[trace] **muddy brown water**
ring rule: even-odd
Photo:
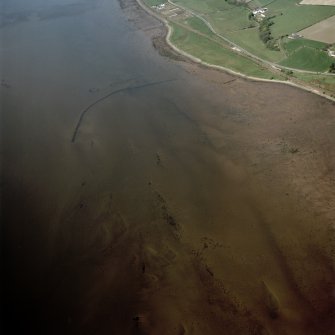
[[[43,1],[1,0],[1,88],[2,314],[3,334],[332,334],[334,329],[335,276],[334,271],[334,174],[335,108],[332,102],[291,87],[246,81],[232,76],[161,56],[152,46],[151,37],[160,32],[160,23],[148,16],[131,1],[120,4],[114,0],[49,0]]]

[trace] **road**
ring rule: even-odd
[[[202,15],[181,5],[177,4],[170,0],[167,1],[173,5],[198,18],[204,22],[207,26],[215,35],[231,45],[233,49],[234,48],[239,48],[240,52],[258,62],[274,69],[278,68],[285,70],[293,71],[306,74],[320,74],[320,72],[304,70],[293,68],[283,66],[276,63],[271,62],[259,57],[245,49],[231,40],[216,31],[210,22],[205,19]],[[335,74],[326,72],[321,75],[331,76],[335,76]]]

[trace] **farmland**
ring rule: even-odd
[[[295,1],[289,0],[279,0],[281,1],[276,1],[268,5],[269,11],[271,11],[271,15],[275,15],[274,22],[273,31],[274,37],[278,38],[291,33],[297,32],[303,29],[321,21],[335,14],[335,6],[313,6],[305,5],[297,6]]]
[[[308,48],[309,40],[302,38],[298,47],[305,46],[304,50],[287,50],[285,40],[290,34],[296,33],[307,27],[309,27],[334,15],[335,15],[335,6],[322,6],[298,5],[298,2],[294,0],[253,0],[242,6],[236,6],[225,1],[217,0],[206,1],[198,0],[175,0],[174,2],[199,14],[207,20],[217,32],[256,56],[268,61],[311,71],[327,71],[332,60],[323,49],[326,45],[320,44],[320,48]],[[250,17],[251,10],[259,7],[266,7],[268,10],[265,16],[271,18],[271,37],[277,46],[276,50],[269,48],[259,37],[259,29],[260,21]],[[299,62],[300,57],[311,57],[313,61],[307,62]],[[329,24],[335,29],[333,24]],[[320,58],[320,63],[316,60]]]
[[[301,31],[300,33],[307,38],[314,40],[322,41],[323,42],[333,44],[331,43],[335,43],[335,16],[332,16],[332,17],[317,23]]]
[[[274,77],[272,73],[253,61],[241,55],[237,55],[229,48],[225,47],[221,44],[211,39],[209,39],[194,32],[191,32],[182,26],[177,24],[172,25],[174,31],[171,40],[176,46],[190,54],[205,61],[205,62],[225,67],[246,75],[270,79]],[[199,28],[201,21],[196,23]],[[193,26],[195,21],[193,20]]]
[[[331,5],[335,6],[335,0],[304,0],[299,3],[301,4],[318,5]]]
[[[335,76],[330,74],[331,65],[335,60],[331,55],[334,46],[328,43],[305,38],[301,35],[300,31],[317,23],[335,18],[335,6],[309,5],[301,5],[295,0],[253,0],[248,2],[215,0],[205,1],[197,0],[146,0],[146,4],[167,20],[172,30],[170,40],[176,47],[206,63],[220,66],[247,76],[286,81],[290,81],[298,85],[315,88],[328,95],[335,96]],[[316,78],[322,74],[322,81]]]
[[[326,43],[315,41],[303,39],[299,39],[291,40],[293,39],[284,38],[282,42],[282,46],[286,53],[286,57],[278,64],[292,68],[302,69],[320,72],[325,72],[329,68],[329,64],[332,60],[324,50],[328,47]]]
[[[329,57],[325,52],[321,52],[317,49],[303,46],[290,54],[291,55],[279,64],[292,68],[311,70],[322,72],[329,68]]]

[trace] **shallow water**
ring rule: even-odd
[[[116,0],[46,1],[1,0],[2,18],[1,30],[2,170],[4,285],[4,311],[6,330],[46,334],[326,334],[332,330],[334,274],[331,231],[333,195],[331,191],[334,140],[333,107],[331,102],[290,87],[242,81],[225,74],[205,70],[160,56],[152,46],[150,29],[161,24],[128,4],[123,11]],[[327,196],[329,207],[325,207],[322,196],[315,202],[318,190]]]

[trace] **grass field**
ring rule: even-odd
[[[310,39],[322,41],[326,43],[335,43],[335,15],[327,19],[317,23],[301,31],[300,34]]]
[[[223,0],[211,0],[207,1],[199,0],[175,0],[175,2],[200,14],[213,26],[216,32],[227,38],[260,58],[285,66],[313,71],[327,71],[332,61],[332,59],[322,50],[326,45],[318,42],[314,44],[308,40],[302,39],[297,42],[287,42],[286,36],[299,31],[331,16],[335,14],[335,6],[303,5],[298,5],[299,1],[295,0],[254,0],[248,3],[248,6],[237,6],[229,4]],[[278,40],[279,51],[269,49],[261,40],[259,36],[259,22],[249,19],[250,9],[259,7],[268,7],[267,15],[272,17],[273,24],[270,29],[273,38]]]
[[[253,23],[248,18],[249,11],[246,7],[236,6],[228,10],[222,12],[218,11],[216,13],[212,14],[207,18],[215,27],[220,33],[224,33],[243,30],[249,28]]]
[[[274,37],[279,37],[293,33],[301,30],[325,19],[335,14],[335,6],[318,6],[302,5],[298,6],[295,0],[277,0],[268,5],[267,6],[272,15],[276,15],[277,16],[273,19],[274,23],[272,30]]]
[[[291,55],[279,64],[282,65],[293,68],[322,72],[326,72],[329,68],[332,60],[327,54],[327,53],[314,48],[306,47],[302,47],[290,54]]]
[[[258,35],[258,29],[256,26],[255,28],[242,30],[238,31],[232,32],[227,33],[227,37],[234,42],[250,52],[266,60],[274,62],[279,62],[285,58],[285,53],[272,50],[269,50],[265,45],[260,39]]]
[[[203,21],[196,17],[190,17],[185,20],[184,23],[188,25],[193,29],[198,31],[208,36],[212,37],[216,36]]]
[[[253,0],[248,3],[248,5],[249,7],[255,9],[253,8],[266,7],[270,2],[271,4],[272,0]]]
[[[321,6],[297,5],[298,1],[294,0],[255,0],[248,3],[249,7],[253,8],[261,6],[266,6],[269,10],[269,15],[274,16],[273,36],[278,37],[301,30],[325,19],[335,14],[335,6]],[[251,23],[247,15],[251,12],[247,7],[230,5],[225,0],[211,0],[207,1],[199,0],[175,0],[174,2],[204,15],[215,27],[219,33],[223,33],[245,29],[249,27]]]
[[[293,68],[321,72],[327,72],[333,60],[332,58],[328,56],[327,52],[325,51],[327,44],[321,42],[304,39],[300,39],[292,40],[285,38],[283,41],[282,45],[286,53],[286,58],[278,63],[281,65]]]
[[[294,39],[296,40],[289,39],[285,38],[287,39],[283,39],[283,45],[285,49],[288,53],[291,53],[302,47],[306,47],[318,49],[322,49],[326,47],[327,46],[326,44],[322,42],[305,39]]]
[[[265,7],[270,3],[274,1],[272,0],[253,0],[249,2],[248,5],[250,8],[254,8]]]
[[[321,75],[320,75],[297,73],[296,76],[297,78],[302,80],[307,83],[308,83],[333,97],[335,97],[335,81],[333,77]]]
[[[150,7],[152,6],[156,6],[162,4],[166,2],[165,0],[144,0],[143,2]]]
[[[269,79],[287,80],[286,74],[278,75],[274,75],[268,70],[250,60],[235,53],[231,50],[211,40],[212,33],[208,31],[202,21],[198,19],[188,19],[190,26],[204,34],[208,33],[209,38],[198,35],[185,29],[177,24],[172,24],[173,29],[173,33],[170,41],[179,48],[196,57],[206,62],[216,65],[226,67],[246,75]],[[300,81],[313,86],[320,91],[335,97],[335,82],[334,77],[327,76],[320,74],[307,74],[295,72],[291,75]],[[322,48],[325,44],[308,40],[286,40],[286,48],[293,53],[298,49],[303,50],[306,44],[310,48]],[[308,63],[306,66],[310,66]]]
[[[166,10],[156,10],[167,19],[172,30],[170,40],[178,48],[206,63],[221,66],[247,76],[274,80],[273,79],[285,81],[289,80],[296,84],[308,86],[335,97],[335,77],[321,74],[327,72],[334,59],[328,55],[326,49],[333,48],[325,43],[302,38],[292,39],[285,36],[278,40],[280,51],[269,50],[259,38],[258,23],[251,23],[249,17],[250,10],[244,6],[233,6],[222,0],[203,1],[197,0],[174,0],[186,8],[190,8],[205,20],[202,20],[190,12],[180,10],[178,15],[170,16],[172,4],[168,5]],[[242,49],[247,50],[265,60],[271,61],[273,65],[264,63],[237,49],[233,50],[232,45],[218,35],[216,33],[237,44]],[[280,5],[278,1],[253,0],[249,5],[258,7],[261,5],[269,7],[271,5],[277,10]],[[153,6],[167,1],[161,0],[144,0],[148,6]],[[293,69],[313,71],[316,74],[299,72]],[[215,33],[209,28],[205,21],[209,22],[215,28]],[[279,70],[274,64],[291,68]],[[289,0],[283,0],[282,3],[291,4],[296,2]],[[219,7],[221,10],[214,9]]]
[[[217,11],[224,11],[229,10],[235,7],[235,6],[228,4],[226,1],[222,0],[211,0],[207,1],[197,0],[175,0],[174,2],[178,4],[182,5],[190,9],[192,9],[200,13],[208,14],[213,15]]]
[[[224,47],[218,43],[207,38],[199,35],[184,28],[177,24],[173,23],[172,25],[173,31],[171,38],[171,42],[179,48],[196,57],[206,62],[228,68],[246,75],[269,79],[275,77],[270,71],[247,58],[237,54],[228,48]]]

